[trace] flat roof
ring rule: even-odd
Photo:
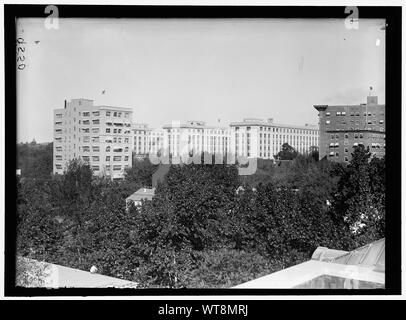
[[[206,125],[182,124],[181,123],[179,127],[177,126],[172,126],[171,124],[167,124],[163,126],[164,129],[179,128],[183,128],[202,129],[213,129],[226,130],[230,129],[227,127],[221,127]]]
[[[268,122],[264,120],[250,120],[252,119],[244,121],[238,122],[231,122],[229,127],[234,126],[258,126],[277,127],[290,128],[308,130],[319,130],[319,126],[317,125],[312,124],[302,125],[280,124],[281,123]]]
[[[109,110],[126,111],[133,112],[133,110],[132,108],[124,107],[111,106],[103,105],[99,105],[97,106],[93,106],[102,110]]]

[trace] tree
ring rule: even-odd
[[[343,172],[338,185],[338,190],[333,203],[337,215],[341,215],[347,226],[351,231],[354,242],[353,246],[358,247],[384,237],[384,219],[385,215],[384,194],[384,161],[378,160],[374,160],[370,162],[370,155],[369,148],[365,149],[363,145],[354,148],[351,161],[344,172]]]
[[[319,148],[316,146],[312,146],[309,148],[309,152],[308,157],[314,160],[315,161],[319,161]]]
[[[298,154],[296,150],[291,146],[287,143],[284,143],[282,146],[282,150],[278,152],[275,158],[279,160],[293,160]]]
[[[23,144],[17,144],[17,167],[21,169],[22,176],[27,178],[46,179],[51,179],[52,170],[53,162],[53,142],[46,145],[36,144],[34,140],[34,142]]]
[[[154,173],[158,168],[158,166],[152,164],[148,158],[140,160],[138,159],[134,159],[132,167],[126,169],[125,174],[125,180],[129,182],[135,183],[138,187],[152,187],[152,177]]]

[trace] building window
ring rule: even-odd
[[[110,111],[106,111],[106,116],[111,116],[111,112]]]
[[[344,136],[345,139],[348,139],[349,137],[348,133],[345,133]]]
[[[326,120],[326,123],[327,125],[330,124],[330,120]]]
[[[106,162],[110,161],[110,156],[106,156],[105,161],[108,161]]]
[[[92,114],[94,116],[100,116],[100,112],[98,111],[93,111]]]
[[[93,146],[92,148],[93,152],[99,152],[100,150],[99,146]]]
[[[93,171],[99,171],[99,166],[97,165],[93,165],[92,168]]]
[[[100,120],[98,119],[96,119],[91,122],[94,124],[100,124]]]
[[[83,112],[83,117],[89,117],[90,116],[90,112]]]
[[[88,162],[89,162],[90,158],[89,156],[82,156],[83,161]]]
[[[326,112],[326,116],[330,116],[330,112]]]
[[[345,162],[348,162],[349,161],[347,156],[345,156],[344,159]]]
[[[121,156],[114,156],[113,159],[113,161],[121,161]]]
[[[114,165],[113,168],[114,171],[120,171],[121,169],[121,165]]]
[[[99,160],[99,156],[92,156],[92,161],[98,162]]]
[[[379,120],[379,123],[382,124],[384,123],[384,120]]]
[[[110,130],[110,128],[106,128],[106,133],[110,133],[111,128]]]

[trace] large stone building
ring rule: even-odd
[[[332,106],[326,105],[313,105],[319,112],[320,139],[319,150],[319,155],[320,159],[326,157],[330,160],[341,162],[349,162],[353,151],[353,147],[363,144],[365,147],[369,147],[371,153],[377,157],[382,157],[385,153],[385,105],[378,103],[378,96],[367,96],[367,104],[351,105],[336,105]]]
[[[223,127],[209,126],[203,121],[188,121],[185,123],[173,123],[170,125],[163,125],[164,133],[163,139],[165,153],[174,156],[186,156],[200,154],[204,152],[215,154],[222,154],[224,155],[230,151],[230,128]]]
[[[150,128],[147,124],[133,124],[134,140],[134,152],[137,157],[145,157],[151,154],[156,155],[162,150],[163,146],[163,139],[164,133],[163,129],[154,129]]]
[[[56,174],[62,174],[69,160],[76,158],[81,159],[91,165],[95,175],[103,175],[113,178],[122,178],[125,168],[131,167],[132,163],[133,136],[132,131],[132,109],[119,107],[107,106],[94,106],[93,100],[83,99],[73,99],[69,102],[65,101],[64,108],[54,110],[54,143],[53,172]]]
[[[274,156],[280,151],[283,144],[287,143],[291,146],[298,152],[302,154],[306,154],[314,147],[318,146],[319,133],[318,126],[308,124],[301,126],[277,124],[273,122],[273,118],[265,120],[252,118],[247,118],[240,122],[236,122],[230,123],[231,131],[231,150],[238,156],[244,156],[250,158],[274,159]]]

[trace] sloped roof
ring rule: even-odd
[[[311,260],[302,263],[247,282],[241,284],[233,288],[355,288],[359,289],[368,288],[385,288],[385,238],[348,252],[340,250],[329,249],[325,247],[318,247],[313,254]]]
[[[357,249],[344,254],[336,258],[332,261],[333,263],[349,265],[356,265],[368,267],[373,267],[374,271],[385,272],[385,238],[379,240],[366,245]]]
[[[148,188],[140,188],[140,189],[133,193],[133,194],[126,198],[126,201],[130,201],[128,200],[135,201],[139,201],[143,199],[150,200],[152,199],[155,194],[155,188],[150,189]]]
[[[136,288],[138,284],[135,282],[124,280],[99,274],[92,274],[92,273],[55,264],[53,264],[23,257],[18,257],[18,261],[29,266],[30,273],[30,284],[26,286],[36,287],[59,288]]]

